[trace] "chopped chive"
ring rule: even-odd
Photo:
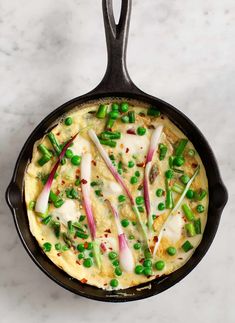
[[[42,223],[46,225],[51,221],[52,217],[53,216],[49,215],[48,216],[42,219]]]
[[[37,161],[40,166],[42,166],[48,162],[51,158],[52,157],[48,155],[44,155]]]
[[[192,249],[193,249],[193,246],[187,239],[183,245],[182,244],[182,249],[186,252],[187,252]]]
[[[106,117],[107,113],[108,106],[104,105],[105,104],[100,104],[100,105],[96,114],[96,117],[100,119],[104,119]]]
[[[52,154],[44,144],[39,144],[37,148],[38,148],[38,149],[43,155],[47,155],[51,157],[52,157]]]
[[[148,108],[147,115],[151,116],[158,117],[162,114],[160,112],[157,108],[153,107],[149,107],[151,108]]]
[[[193,221],[194,219],[194,215],[192,211],[188,205],[187,204],[183,204],[182,207],[184,213],[188,221]]]
[[[175,155],[178,156],[182,156],[184,150],[188,142],[188,139],[184,138],[180,140],[176,148],[175,149]]]
[[[58,155],[61,153],[61,149],[62,150],[57,141],[54,134],[51,132],[47,135],[47,136],[51,143],[57,155]]]
[[[55,245],[55,249],[58,251],[62,250],[61,249],[61,243],[56,243]]]
[[[177,183],[174,183],[172,187],[172,190],[177,193],[181,194],[184,190],[184,187]]]
[[[160,161],[164,160],[165,157],[167,152],[167,146],[161,143],[159,145],[159,159]]]
[[[129,119],[129,123],[135,123],[135,112],[133,111],[129,111],[128,114]]]
[[[106,145],[113,148],[117,146],[115,145],[118,144],[114,141],[110,140],[106,139],[108,140],[99,139],[99,140],[102,145]]]
[[[188,236],[191,237],[195,236],[196,234],[195,228],[193,223],[188,223],[186,224],[185,225],[185,229]]]
[[[82,239],[86,239],[90,236],[89,235],[83,232],[77,231],[76,234],[76,236]]]
[[[194,226],[196,234],[201,234],[201,221],[199,217],[198,219],[194,220]]]

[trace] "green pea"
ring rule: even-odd
[[[121,276],[122,275],[122,271],[120,267],[116,267],[115,269],[115,273],[117,276]]]
[[[61,243],[56,243],[55,245],[55,249],[58,251],[62,250],[61,249]]]
[[[116,252],[112,251],[110,252],[109,252],[108,256],[110,260],[112,260],[116,259],[118,255],[117,254]]]
[[[122,102],[120,106],[120,112],[122,112],[123,113],[128,111],[129,107],[128,103],[124,102]]]
[[[121,203],[126,201],[126,196],[122,195],[119,195],[118,197],[118,201]]]
[[[146,132],[146,128],[142,127],[138,127],[137,130],[137,134],[141,136],[143,136]]]
[[[84,267],[89,268],[93,265],[93,262],[91,258],[86,258],[85,260],[84,258],[83,265]]]
[[[67,245],[63,245],[65,246],[62,246],[62,251],[66,251],[70,249],[69,248]]]
[[[176,253],[176,248],[171,246],[166,249],[167,253],[171,256],[174,256]]]
[[[140,172],[138,171],[136,171],[135,174],[136,177],[140,177]]]
[[[109,117],[114,120],[116,120],[119,116],[119,115],[118,111],[112,111],[109,113]]]
[[[81,157],[77,155],[74,155],[71,159],[71,163],[76,166],[79,166],[81,162]]]
[[[119,104],[117,103],[113,103],[111,107],[112,111],[118,111],[119,109]]]
[[[73,121],[72,117],[67,117],[64,122],[66,126],[70,126],[73,122]]]
[[[186,185],[189,181],[190,179],[191,178],[187,175],[183,175],[179,177],[181,178],[180,179],[182,183]]]
[[[156,195],[157,197],[161,197],[162,196],[164,191],[162,190],[164,189],[157,189],[156,191]]]
[[[174,158],[173,163],[175,166],[182,166],[183,165],[185,161],[184,157],[180,156],[178,156]]]
[[[129,169],[130,168],[134,167],[134,165],[135,165],[133,161],[129,161],[128,164]]]
[[[152,263],[151,259],[146,259],[145,261],[144,259],[143,266],[146,267],[152,267]]]
[[[92,259],[94,256],[92,252],[90,252],[89,255]]]
[[[52,247],[51,243],[47,242],[43,244],[43,248],[44,252],[50,252],[51,251],[51,247]]]
[[[71,159],[73,156],[73,151],[71,149],[67,149],[65,155],[67,158]]]
[[[135,273],[138,275],[142,274],[144,269],[145,268],[141,265],[137,265],[135,268]]]
[[[204,206],[199,204],[199,206],[198,204],[196,208],[198,213],[200,213],[204,212],[205,209]]]
[[[134,240],[135,238],[135,236],[133,235],[129,235],[128,239],[129,237],[129,240]]]
[[[136,204],[138,205],[142,205],[144,202],[144,198],[142,196],[138,196],[137,198],[136,196]]]
[[[118,259],[115,259],[112,263],[114,267],[120,266],[119,265],[119,263]]]
[[[186,196],[188,199],[192,199],[194,196],[194,191],[190,189],[189,189],[186,194]]]
[[[145,276],[151,276],[153,274],[152,269],[151,267],[145,267],[143,272]]]
[[[125,227],[129,226],[129,220],[127,219],[123,219],[121,222],[122,226]]]
[[[77,245],[77,250],[81,252],[83,252],[85,249],[84,244],[81,243]]]
[[[165,204],[162,202],[158,204],[158,210],[161,211],[165,209]]]
[[[121,117],[121,121],[124,123],[129,123],[129,117],[126,115],[125,115]]]
[[[84,257],[84,253],[79,253],[78,255],[78,259],[83,259]]]
[[[136,176],[132,176],[130,180],[131,185],[132,184],[136,184],[138,181],[137,177]]]
[[[110,286],[114,288],[116,288],[118,285],[119,284],[117,279],[112,279],[110,282]]]
[[[165,266],[165,265],[164,261],[160,260],[161,261],[157,261],[155,264],[155,268],[159,271],[163,270]]]
[[[141,248],[141,244],[138,242],[133,245],[133,246],[135,250],[139,250]]]
[[[136,226],[137,222],[136,221],[132,221],[132,225],[135,226]]]
[[[172,179],[174,174],[173,170],[170,169],[165,172],[165,177],[168,179]]]

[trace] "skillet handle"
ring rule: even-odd
[[[134,90],[141,92],[134,84],[130,78],[126,66],[126,53],[129,27],[131,10],[132,0],[122,0],[120,19],[117,25],[115,22],[113,11],[113,0],[102,0],[103,12],[104,24],[106,37],[108,60],[106,72],[100,84],[96,87],[94,91],[99,92],[126,92],[130,90],[132,91]]]

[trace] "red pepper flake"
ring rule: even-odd
[[[107,248],[110,250],[113,250],[113,248],[111,247]]]
[[[79,175],[74,176],[77,178],[75,179],[79,179]]]
[[[183,258],[182,257],[178,257],[179,260],[183,260]]]
[[[150,250],[152,254],[154,250],[154,246],[151,246],[150,249]]]
[[[111,230],[110,229],[107,229],[103,232],[111,233]]]
[[[99,179],[100,178],[97,174],[96,178]]]
[[[146,128],[151,129],[155,129],[155,126],[151,124],[146,126],[148,127]]]
[[[77,175],[78,174],[80,174],[80,169],[78,167],[76,170]]]
[[[192,167],[195,168],[199,165],[195,163],[192,163]]]
[[[161,116],[161,119],[164,120],[164,118],[165,117]]]
[[[57,253],[57,256],[61,256],[61,253]]]
[[[96,161],[94,160],[92,160],[93,165],[96,166]]]
[[[104,286],[107,286],[109,284],[105,283],[104,282]]]
[[[125,147],[124,146],[123,144],[120,144],[120,147],[121,149]]]
[[[60,132],[56,133],[57,136],[61,135],[60,134]]]
[[[143,263],[145,259],[144,258],[140,259],[139,263],[140,262],[141,263]]]
[[[83,278],[82,280],[81,278],[81,283],[85,283],[83,284],[87,283],[87,279]]]
[[[82,179],[81,182],[83,184],[87,184],[87,181],[84,179]]]
[[[159,278],[160,276],[161,275],[156,275],[155,278]]]
[[[150,278],[151,276],[152,275],[148,275],[147,278]]]
[[[133,129],[128,129],[126,132],[129,134],[136,135],[135,129],[131,128]]]
[[[88,248],[88,244],[87,240],[84,244],[84,248],[87,249]]]
[[[129,151],[129,148],[126,148],[126,153],[130,152]]]
[[[56,191],[56,195],[57,195],[61,192],[60,191],[58,188]]]
[[[77,259],[76,262],[78,265],[81,265],[79,261]]]
[[[138,167],[145,167],[145,162],[140,163],[136,164]]]
[[[158,236],[154,236],[153,240],[155,243],[158,242]]]
[[[103,253],[104,253],[108,250],[107,249],[104,243],[103,242],[100,244],[100,248],[102,252]]]
[[[65,183],[65,181],[63,179],[62,182],[61,182],[63,186]]]
[[[104,237],[106,237],[107,239],[108,235],[107,232],[106,234],[105,232]]]

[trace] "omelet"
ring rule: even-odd
[[[34,144],[32,158],[26,170],[24,192],[30,229],[43,251],[53,263],[74,278],[84,283],[108,290],[124,289],[154,280],[163,275],[168,275],[184,265],[190,258],[201,241],[207,218],[209,196],[206,172],[200,157],[193,145],[179,128],[156,108],[140,102],[124,99],[110,99],[76,107],[58,121],[52,130]],[[49,188],[45,212],[39,212],[42,193],[48,186]],[[51,179],[52,169],[56,164],[56,171]]]

